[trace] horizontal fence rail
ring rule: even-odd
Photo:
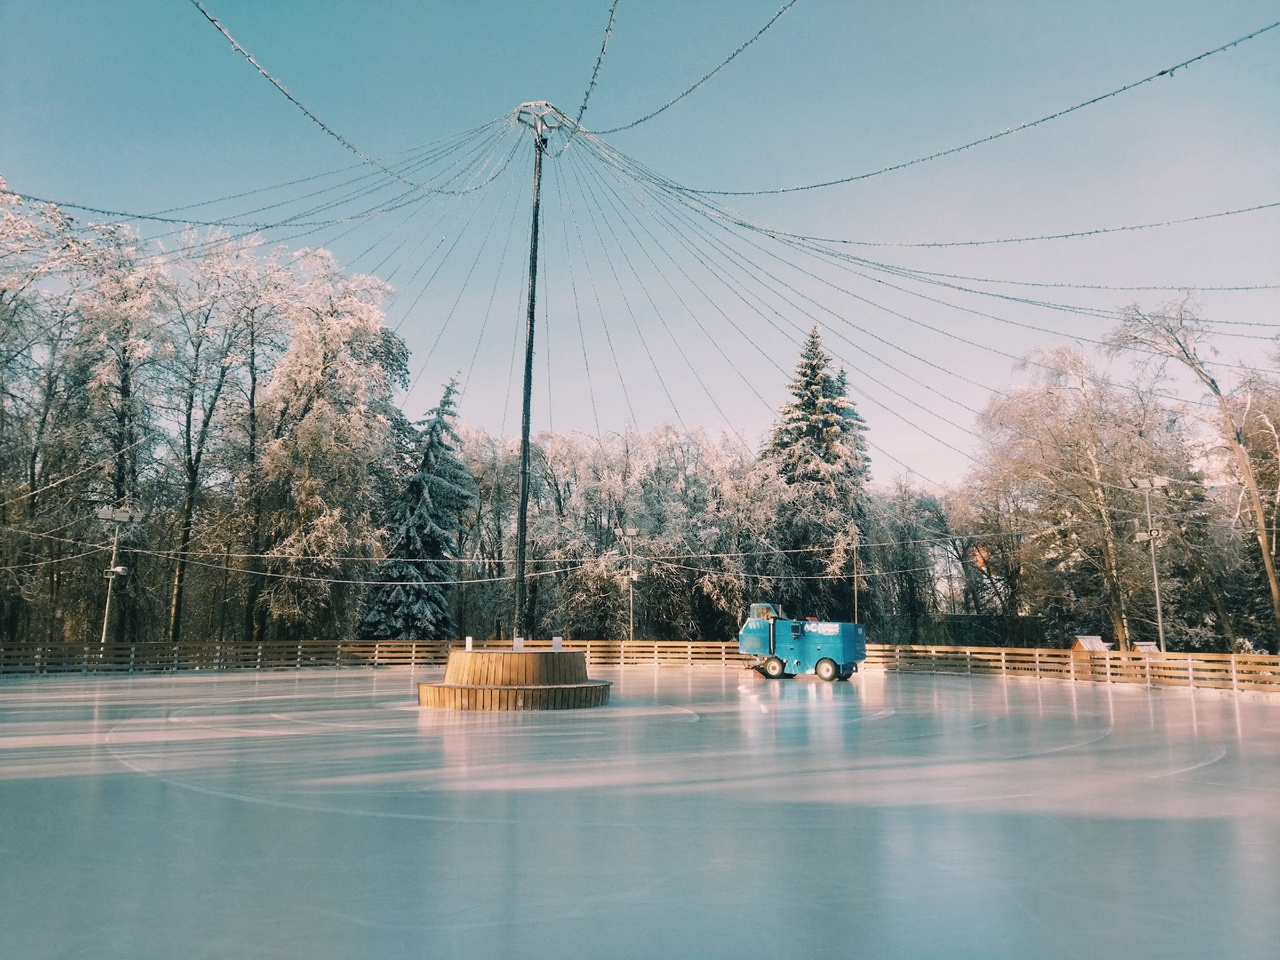
[[[1037,648],[941,647],[868,645],[866,666],[893,672],[962,675],[992,675],[1075,681],[1089,681],[1241,691],[1280,693],[1280,657],[1265,655],[1193,653],[1143,653],[1116,651],[1101,652]]]
[[[932,646],[897,646],[869,644],[863,669],[893,672],[1124,683],[1209,689],[1280,693],[1280,656],[1191,653],[1150,654],[1053,649]],[[75,643],[27,643],[0,645],[0,674],[113,673],[148,673],[196,670],[274,670],[313,667],[443,667],[450,649],[463,647],[461,641],[341,641],[303,640],[254,643],[182,643],[176,647],[162,642],[125,644]],[[563,649],[585,651],[589,663],[600,665],[704,665],[740,669],[759,659],[739,652],[735,642],[565,639]],[[512,649],[512,641],[476,641],[474,649]],[[551,640],[526,640],[525,650],[551,650]]]
[[[154,642],[102,646],[98,642],[49,644],[29,643],[0,646],[0,673],[56,673],[167,672],[186,670],[298,669],[305,667],[388,666],[444,666],[450,649],[464,647],[461,641],[344,641],[303,640],[254,643],[183,643],[178,646]],[[667,664],[672,665],[709,664],[742,667],[756,659],[738,652],[736,643],[713,641],[664,641],[570,640],[562,640],[562,649],[585,651],[589,663],[605,665]],[[510,650],[514,644],[509,641],[475,641],[474,649]],[[550,650],[552,640],[525,640],[523,646],[526,650]]]

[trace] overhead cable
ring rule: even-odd
[[[349,221],[351,217],[321,221],[285,221],[270,224],[241,222],[228,220],[203,220],[187,218],[176,218],[99,208],[62,200],[53,200],[23,193],[8,192],[27,202],[50,205],[104,216],[123,221],[143,221],[185,226],[227,227],[257,231],[273,229],[286,224],[293,226],[330,226]],[[372,216],[371,212],[360,216]]]
[[[907,268],[897,268],[905,275],[917,277],[935,277],[945,279],[997,285],[1096,291],[1125,292],[1161,292],[1184,291],[1207,292],[1249,292],[1280,289],[1280,284],[1257,284],[1226,286],[1204,285],[1193,283],[1154,285],[1118,285],[1060,282],[1046,282],[975,276]],[[1277,326],[1273,323],[1249,323],[1256,326]],[[1238,325],[1240,321],[1231,321]],[[1224,323],[1229,321],[1214,321]]]
[[[812,237],[793,234],[797,238],[816,242],[875,247],[928,248],[972,247],[1068,239],[1165,227],[1232,216],[1280,207],[1280,200],[1248,207],[1156,222],[1100,228],[1054,234],[992,239],[940,242],[898,243]]]
[[[799,0],[789,0],[756,34],[742,44],[722,62],[690,87],[652,112],[627,124],[595,132],[604,135],[631,129],[659,115],[692,93],[712,78],[763,35],[779,19]]]
[[[201,13],[262,76],[266,79],[292,103],[325,132],[359,157],[364,162],[376,167],[395,179],[415,186],[420,186],[407,180],[397,172],[365,153],[322,120],[295,96],[278,80],[256,61],[252,55],[232,37],[219,21],[208,12],[199,0],[189,0]]]
[[[621,0],[613,0],[608,19],[601,48],[586,91],[575,120],[575,129],[579,126],[586,111],[590,97],[595,88],[615,22],[616,12]]]
[[[854,182],[885,174],[958,153],[1046,123],[1120,95],[1163,77],[1171,76],[1177,71],[1255,38],[1280,26],[1277,21],[1227,43],[1123,86],[1037,119],[1023,123],[960,145],[868,172],[815,183],[787,187],[749,190],[721,190],[682,188],[690,192],[704,195],[741,196],[773,195],[812,190]],[[650,118],[646,117],[628,126],[600,132],[611,133],[626,129]]]

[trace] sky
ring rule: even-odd
[[[911,246],[1054,236],[1191,218],[1280,202],[1280,28],[1121,94],[979,146],[842,185],[766,196],[696,196],[654,186],[657,178],[699,190],[762,191],[866,174],[980,139],[1099,97],[1279,21],[1280,4],[1247,0],[1075,0],[1066,3],[797,0],[769,29],[693,93],[634,128],[551,146],[545,163],[533,428],[601,434],[669,422],[757,444],[773,420],[807,331],[817,324],[868,427],[874,480],[958,486],[980,452],[974,417],[994,394],[1027,378],[1017,359],[1037,349],[1102,341],[1124,306],[1152,309],[1192,292],[1199,312],[1216,326],[1224,381],[1243,363],[1269,364],[1280,319],[1280,291],[1210,289],[1280,286],[1280,208],[1148,229],[974,246]],[[386,314],[414,352],[405,412],[420,417],[456,376],[463,422],[508,436],[518,431],[533,153],[529,131],[508,121],[521,102],[546,100],[576,118],[596,64],[613,0],[426,2],[201,0],[208,12],[344,144],[280,94],[188,0],[0,0],[0,176],[19,194],[108,210],[265,225],[264,242],[328,247],[351,270],[382,275],[396,291]],[[582,123],[590,131],[608,131],[648,115],[705,76],[775,16],[786,1],[680,2],[621,0]],[[809,249],[740,224],[855,242]],[[134,220],[148,237],[172,231],[173,225]]]

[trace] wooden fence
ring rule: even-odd
[[[57,673],[168,672],[187,670],[301,669],[305,667],[404,666],[444,666],[450,649],[464,645],[456,641],[278,641],[259,643],[182,643],[176,647],[162,642],[102,646],[97,640],[88,643],[24,644],[0,646],[0,673],[52,674]],[[564,640],[563,649],[586,651],[588,662],[603,665],[678,664],[707,664],[740,667],[754,659],[738,652],[736,643],[685,641]],[[512,649],[511,641],[475,642],[475,649]],[[551,640],[525,640],[525,650],[551,649]]]
[[[1150,654],[1031,648],[1004,649],[989,648],[868,645],[867,668],[906,673],[1020,677],[1069,681],[1087,681],[1280,693],[1280,657],[1264,655],[1189,653]]]
[[[869,644],[863,669],[893,672],[1103,682],[1280,693],[1280,657],[1259,655],[1098,653],[1056,649],[929,646],[896,646]],[[145,673],[196,670],[271,670],[315,667],[444,666],[449,649],[463,644],[449,641],[303,641],[290,642],[181,644],[147,643],[102,646],[98,643],[26,644],[0,646],[0,674],[111,673]],[[588,663],[600,665],[703,665],[740,669],[754,659],[738,652],[736,643],[679,641],[564,640],[564,649],[586,651]],[[511,642],[475,642],[475,649],[511,649]],[[526,650],[550,650],[550,640],[525,641]]]

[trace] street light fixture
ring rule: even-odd
[[[1149,544],[1156,604],[1158,634],[1160,651],[1164,653],[1166,649],[1156,555],[1156,543],[1161,532],[1154,527],[1151,509],[1151,490],[1166,487],[1170,484],[1169,478],[1159,477],[1149,478],[1131,478],[1129,482],[1136,489],[1140,489],[1144,492],[1147,518],[1147,531],[1138,531],[1135,537],[1136,542],[1145,542]]]
[[[120,526],[136,522],[141,519],[141,514],[127,507],[101,507],[95,512],[99,520],[114,524],[110,567],[103,573],[108,582],[100,644],[100,657],[104,657],[106,647],[114,579],[128,575],[128,568],[118,564],[118,546]]]

